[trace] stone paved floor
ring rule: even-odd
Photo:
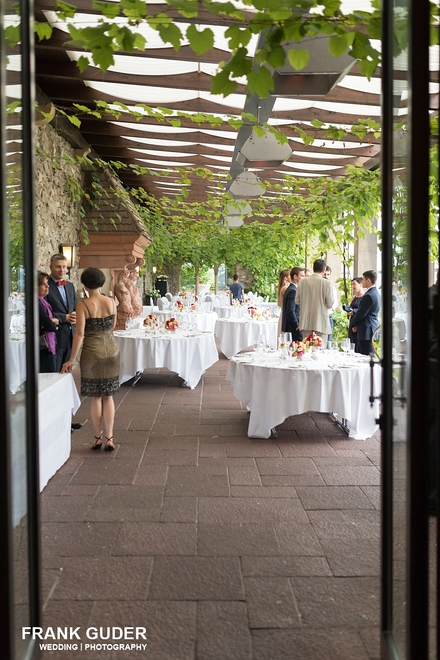
[[[206,373],[196,390],[182,389],[179,377],[166,371],[147,371],[135,388],[123,386],[117,400],[115,440],[118,449],[114,453],[91,452],[92,432],[86,400],[76,418],[87,423],[72,435],[72,456],[49,483],[42,495],[42,533],[44,626],[81,626],[83,638],[86,627],[145,626],[149,643],[145,651],[45,651],[43,658],[98,660],[142,658],[156,660],[379,660],[379,442],[375,437],[364,442],[351,440],[324,414],[309,413],[289,419],[280,427],[278,440],[249,440],[246,434],[248,415],[225,380],[227,360],[223,358]]]

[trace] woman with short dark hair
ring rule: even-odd
[[[78,302],[76,308],[77,317],[75,335],[73,339],[71,357],[62,367],[61,373],[70,372],[82,346],[80,362],[81,374],[81,395],[90,397],[90,413],[95,435],[92,449],[100,450],[103,444],[102,435],[102,424],[105,429],[105,451],[114,451],[113,432],[115,410],[113,395],[119,393],[119,350],[113,332],[116,322],[116,306],[113,299],[102,295],[100,289],[105,282],[105,275],[100,269],[89,267],[82,272],[81,281],[89,298]]]

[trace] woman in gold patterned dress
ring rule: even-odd
[[[76,331],[73,339],[71,357],[62,367],[61,373],[70,372],[82,346],[80,362],[81,374],[81,395],[90,397],[90,413],[96,439],[91,449],[100,450],[103,444],[102,435],[102,422],[105,430],[105,451],[114,451],[113,432],[115,409],[113,395],[119,393],[119,350],[113,332],[116,322],[116,306],[113,299],[101,295],[100,288],[105,282],[105,275],[100,269],[89,267],[82,272],[81,281],[88,295],[87,299],[78,302],[76,308]]]

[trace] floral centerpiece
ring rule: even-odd
[[[300,359],[305,355],[306,349],[306,345],[301,341],[295,340],[297,341],[292,342],[291,346],[292,350],[292,357],[296,357],[296,358]]]
[[[176,331],[179,326],[179,323],[173,316],[165,321],[165,329],[172,332]]]
[[[272,316],[272,312],[270,308],[265,308],[262,310],[262,314],[263,318],[267,320],[271,318]]]
[[[312,350],[323,347],[322,346],[322,341],[321,337],[314,333],[312,333],[305,339],[305,343],[307,347],[312,349]]]
[[[254,317],[256,315],[257,311],[257,307],[251,305],[251,306],[248,307],[248,310],[247,310],[250,315],[250,316]]]
[[[183,311],[184,307],[184,305],[182,301],[178,299],[176,302],[176,306],[178,311]]]
[[[197,303],[193,302],[194,303],[191,303],[190,307],[191,311],[196,311],[197,309]]]
[[[144,318],[143,323],[144,327],[153,329],[157,327],[157,318],[154,314],[150,314]]]
[[[153,298],[151,299],[156,300],[161,295],[159,290],[153,288],[151,289],[147,289],[145,292],[145,296],[148,300],[148,298]]]
[[[232,305],[238,307],[242,305],[244,303],[241,300],[237,299],[233,299],[232,301]]]

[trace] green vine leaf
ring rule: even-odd
[[[337,58],[341,56],[347,52],[352,44],[354,39],[354,33],[347,33],[331,36],[329,40],[329,44],[328,49],[330,53],[333,57]]]
[[[93,0],[92,5],[93,9],[98,9],[106,18],[110,19],[114,19],[119,16],[120,10],[120,4],[113,2],[106,2],[99,0]]]
[[[300,70],[304,69],[307,65],[309,61],[310,55],[308,51],[304,49],[293,49],[289,50],[287,54],[288,60],[292,67],[296,70]]]
[[[85,71],[89,65],[89,61],[87,57],[83,56],[80,56],[77,61],[76,63],[78,68],[81,73]]]
[[[257,94],[260,98],[264,98],[273,90],[274,86],[273,79],[271,73],[266,67],[262,66],[256,71],[253,70],[249,72],[248,77],[248,88],[251,93]]]
[[[76,15],[77,7],[61,0],[56,0],[56,7],[59,17],[65,20],[68,18],[72,18]]]
[[[151,26],[158,31],[161,38],[165,43],[170,43],[177,52],[179,50],[182,38],[182,34],[180,29],[176,25],[172,23],[164,24],[160,23],[156,24],[155,21],[152,25],[149,20]]]
[[[49,39],[52,35],[53,30],[50,24],[46,22],[42,22],[36,21],[34,25],[34,29],[40,41],[45,39]]]
[[[192,24],[187,28],[186,35],[190,45],[193,50],[197,55],[201,55],[207,51],[213,48],[214,44],[214,35],[213,31],[209,28],[199,31],[195,25]]]

